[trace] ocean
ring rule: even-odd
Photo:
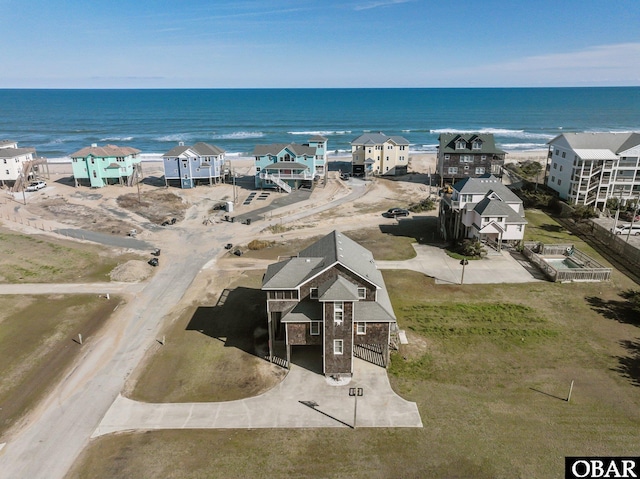
[[[226,150],[228,156],[249,156],[256,144],[304,142],[314,134],[327,136],[330,154],[350,153],[350,142],[364,132],[381,131],[389,135],[402,135],[409,141],[413,152],[434,152],[440,132],[478,132],[493,133],[499,146],[508,151],[523,151],[545,149],[545,143],[562,132],[617,132],[640,131],[640,87],[603,87],[598,88],[497,88],[441,89],[207,89],[143,90],[38,90],[8,89],[0,90],[0,138],[18,141],[21,147],[35,147],[39,155],[55,161],[93,143],[135,147],[150,157],[161,155],[182,141],[187,145],[202,141],[214,144]]]

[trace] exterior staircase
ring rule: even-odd
[[[268,174],[264,177],[277,185],[283,190],[289,193],[292,191],[292,188],[286,183],[279,178],[271,174]]]
[[[24,161],[23,164],[23,169],[22,173],[16,180],[11,191],[15,192],[19,191],[26,186],[27,181],[32,168],[32,161]]]

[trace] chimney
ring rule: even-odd
[[[179,141],[179,146],[184,146],[184,142],[183,141]]]
[[[97,147],[97,143],[92,143],[91,146],[92,148],[96,148]]]

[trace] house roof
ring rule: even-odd
[[[262,289],[295,289],[306,282],[329,268],[338,264],[357,275],[377,288],[376,301],[386,313],[388,317],[395,318],[390,299],[387,292],[381,272],[376,267],[371,253],[365,248],[336,230],[299,252],[298,257],[270,265],[263,279]],[[340,281],[333,291],[338,292],[338,288],[350,288],[344,282]],[[326,293],[333,284],[327,287]],[[363,303],[368,301],[361,301],[357,303]],[[357,288],[355,292],[357,300]]]
[[[439,151],[445,153],[462,153],[485,154],[506,154],[506,152],[495,146],[494,134],[468,133],[443,133],[439,135]],[[461,139],[465,140],[468,148],[462,149],[456,149],[456,143]],[[473,149],[473,142],[478,139],[481,140],[482,144],[480,149]]]
[[[314,135],[308,140],[311,141],[326,141],[329,140],[325,137],[321,135]]]
[[[634,147],[640,145],[640,133],[631,132],[621,133],[599,132],[578,132],[574,133],[564,133],[557,136],[548,142],[549,145],[561,145],[566,143],[572,150],[609,150],[616,154]]]
[[[292,309],[292,310],[282,316],[281,321],[284,322],[300,322],[321,321],[322,317],[323,307],[322,303],[311,301],[303,301],[296,304]]]
[[[320,301],[353,301],[358,300],[358,293],[357,286],[341,276],[338,276],[324,283],[318,287],[318,297]]]
[[[25,147],[27,148],[0,148],[0,158],[12,158],[30,153],[35,153],[35,148],[31,148]]]
[[[277,162],[264,167],[264,169],[273,169],[277,170],[288,169],[304,169],[308,170],[309,168],[308,166],[298,162]]]
[[[377,133],[365,133],[352,141],[350,145],[377,145],[385,143],[387,141],[392,141],[398,145],[409,145],[408,140],[401,136],[388,136],[381,132]]]
[[[504,201],[510,203],[520,203],[522,202],[518,196],[513,193],[510,189],[503,185],[499,179],[492,175],[486,175],[476,178],[466,178],[457,182],[453,185],[453,189],[457,190],[461,194],[472,194],[477,195],[479,194],[486,195],[493,191]]]
[[[316,148],[311,147],[307,145],[303,145],[294,143],[276,143],[278,144],[262,145],[256,145],[251,156],[262,156],[271,155],[276,156],[281,153],[284,149],[288,149],[297,156],[301,156],[305,155],[310,156],[315,156],[316,152]]]
[[[526,225],[527,221],[507,204],[501,201],[487,197],[485,197],[474,206],[473,210],[477,212],[482,217],[506,217],[506,223],[522,223]]]
[[[92,156],[100,158],[115,157],[125,157],[130,155],[134,155],[140,152],[140,150],[130,147],[119,147],[115,145],[106,145],[102,147],[93,146],[82,148],[69,156],[73,158],[82,158]]]
[[[617,160],[617,155],[613,151],[606,149],[574,149],[575,153],[583,160]]]
[[[178,157],[188,150],[191,150],[199,156],[218,156],[224,154],[225,150],[215,145],[213,145],[203,142],[198,142],[192,146],[180,145],[176,146],[163,155],[165,157]]]

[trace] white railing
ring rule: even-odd
[[[308,171],[304,171],[299,173],[285,173],[279,172],[275,174],[267,172],[260,172],[260,177],[263,179],[269,179],[272,177],[276,177],[281,179],[296,180],[313,180],[314,174]]]
[[[279,178],[273,175],[271,175],[267,173],[261,173],[261,178],[266,179],[271,181],[289,194],[292,190],[290,186]]]

